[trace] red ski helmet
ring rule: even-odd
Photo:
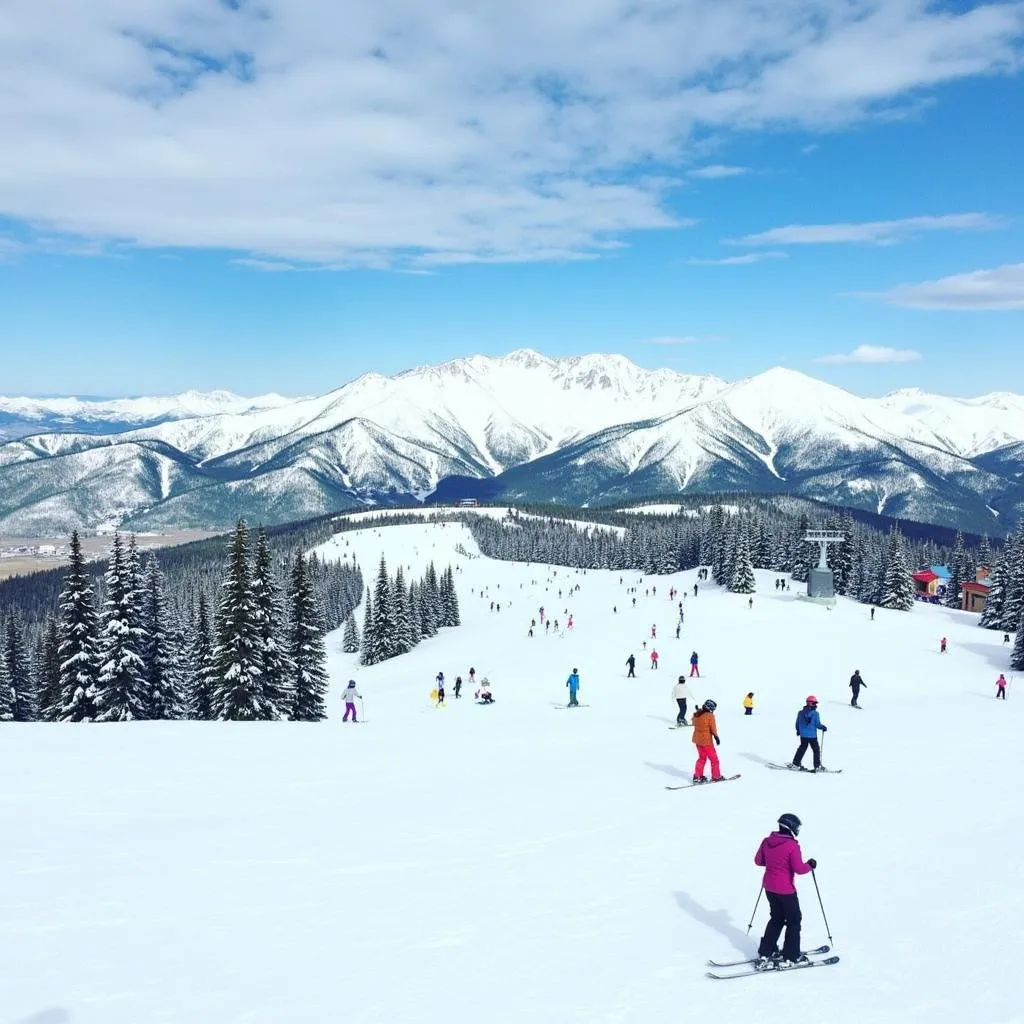
[[[818,704],[818,698],[813,695],[808,695],[805,702],[807,705],[814,704],[814,705]]]

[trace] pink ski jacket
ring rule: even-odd
[[[779,832],[774,832],[765,838],[760,845],[754,857],[755,864],[766,869],[764,874],[763,885],[765,891],[777,894],[791,894],[796,892],[794,881],[795,874],[805,874],[811,871],[811,866],[804,862],[798,842],[790,836]]]

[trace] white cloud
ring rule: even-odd
[[[705,179],[714,179],[725,178],[743,175],[749,173],[750,168],[739,166],[715,164],[701,167],[689,172],[690,177]]]
[[[732,240],[737,244],[756,246],[767,245],[835,244],[840,243],[895,244],[920,233],[949,230],[989,230],[1002,227],[1004,220],[981,212],[935,216],[921,216],[885,221],[784,226]]]
[[[787,253],[774,250],[768,250],[721,258],[692,258],[688,260],[688,264],[707,266],[740,265],[752,264],[766,260],[787,258]]]
[[[1015,71],[1024,22],[1021,3],[987,3],[958,13],[920,0],[736,0],[728,4],[642,0],[519,0],[515,5],[469,0],[367,2],[363,0],[261,0],[260,4],[207,0],[5,0],[0,45],[0,123],[4,124],[0,185],[0,214],[45,232],[101,245],[228,249],[243,257],[331,266],[411,267],[463,260],[545,260],[592,254],[635,231],[674,228],[679,222],[664,200],[672,182],[638,176],[637,169],[658,164],[676,172],[694,161],[708,132],[773,127],[831,128],[904,109],[931,87],[968,76]]]
[[[819,363],[832,364],[886,364],[916,362],[922,358],[920,353],[914,350],[898,349],[888,347],[863,344],[858,346],[851,353],[820,356],[815,361]]]
[[[805,145],[800,148],[801,155],[809,155],[817,151],[820,148],[818,143],[811,143]]]
[[[1024,263],[1004,265],[996,268],[973,271],[915,284],[903,284],[882,292],[858,293],[861,297],[876,298],[895,305],[924,309],[973,310],[1001,310],[1024,309]]]
[[[251,257],[243,257],[230,260],[235,265],[266,272],[289,272],[303,269],[290,262],[279,260],[273,260]]]

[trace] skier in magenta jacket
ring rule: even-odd
[[[812,858],[804,862],[797,838],[801,825],[800,819],[794,814],[785,813],[778,820],[778,830],[763,839],[754,857],[755,865],[765,868],[763,886],[770,908],[770,918],[758,948],[759,960],[756,965],[759,969],[778,968],[790,968],[808,962],[800,950],[801,911],[794,881],[795,874],[806,874],[815,868],[817,862]],[[781,958],[777,943],[784,927],[786,932]]]

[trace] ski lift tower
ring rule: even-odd
[[[805,599],[823,604],[831,605],[835,604],[834,575],[827,562],[828,544],[841,544],[846,538],[844,532],[824,530],[809,530],[803,540],[808,543],[816,543],[819,547],[819,558],[817,566],[809,570],[806,595],[798,595]]]

